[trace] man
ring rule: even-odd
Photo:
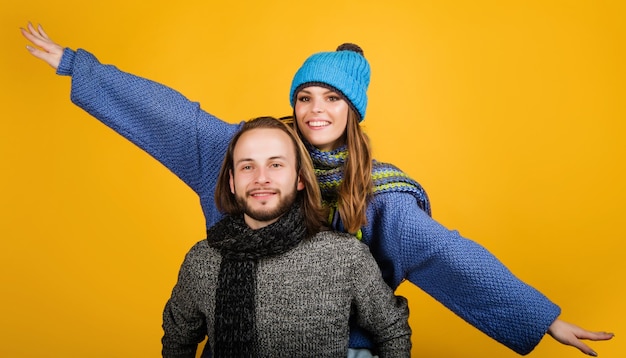
[[[409,357],[411,344],[407,302],[404,298],[395,296],[383,280],[377,265],[366,246],[351,236],[326,230],[324,226],[326,217],[321,205],[320,193],[308,152],[295,133],[280,121],[270,117],[261,117],[246,123],[230,142],[218,179],[215,195],[216,206],[228,216],[207,230],[207,239],[196,244],[187,255],[180,271],[178,281],[165,308],[163,318],[164,335],[163,340],[163,357],[195,357],[196,345],[208,335],[208,344],[214,357],[345,357],[348,351],[349,321],[352,312],[359,325],[372,333],[379,357]]]

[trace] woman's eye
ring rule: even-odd
[[[298,101],[303,102],[307,102],[309,101],[309,97],[303,96],[301,97],[300,98],[299,96]]]

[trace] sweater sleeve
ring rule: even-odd
[[[227,123],[202,110],[198,103],[190,101],[178,92],[162,84],[121,71],[114,66],[101,64],[93,54],[81,49],[76,51],[66,48],[57,71],[59,75],[72,76],[71,101],[109,127],[135,144],[158,160],[198,193],[202,190],[213,190],[214,183],[207,183],[206,180],[213,180],[221,163],[228,141],[240,126]]]
[[[461,237],[457,231],[448,230],[419,209],[414,199],[408,194],[385,194],[385,202],[378,202],[376,209],[378,233],[384,232],[384,238],[372,243],[380,255],[374,254],[378,262],[393,262],[393,268],[387,266],[384,270],[393,277],[393,288],[405,278],[419,287],[476,328],[518,353],[524,355],[532,351],[546,333],[548,328],[560,313],[560,308],[537,290],[514,276],[498,259],[482,246],[471,240]]]
[[[199,343],[203,340],[207,333],[206,322],[204,316],[198,306],[202,301],[199,296],[198,273],[197,261],[194,257],[199,245],[195,245],[186,256],[179,272],[178,280],[172,292],[171,297],[166,304],[163,313],[163,325],[164,335],[162,339],[162,356],[170,358],[194,358]]]
[[[411,330],[408,323],[409,314],[407,301],[404,297],[396,296],[383,279],[374,259],[366,245],[352,238],[351,243],[355,246],[353,255],[355,259],[352,266],[354,279],[353,284],[353,289],[355,293],[355,303],[357,323],[372,335],[378,354],[381,358],[390,357],[410,357],[411,351]]]

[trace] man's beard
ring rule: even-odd
[[[295,201],[297,193],[297,189],[295,189],[283,197],[281,195],[281,199],[278,204],[278,205],[273,208],[262,209],[256,210],[249,207],[246,199],[248,195],[242,196],[235,193],[236,200],[239,207],[242,212],[251,218],[257,221],[270,221],[278,218],[289,211]],[[276,194],[282,195],[281,190]]]

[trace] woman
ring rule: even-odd
[[[337,209],[331,223],[334,228],[356,234],[369,246],[388,284],[395,289],[405,278],[420,287],[458,315],[494,339],[521,354],[529,353],[547,332],[559,342],[576,347],[589,356],[596,353],[580,339],[609,340],[613,334],[587,331],[558,319],[561,309],[536,290],[519,280],[491,254],[481,246],[440,225],[429,216],[428,201],[421,187],[393,166],[372,162],[369,145],[359,125],[365,115],[370,69],[366,59],[351,46],[340,51],[315,54],[309,58],[295,76],[290,93],[297,129],[306,142],[319,174],[318,179],[328,204]],[[50,40],[42,28],[28,24],[28,30],[22,29],[22,34],[38,48],[27,46],[30,52],[56,69],[58,74],[72,76],[71,98],[74,103],[149,153],[176,174],[199,195],[208,228],[223,216],[215,209],[213,190],[217,180],[216,163],[221,163],[228,141],[240,127],[220,120],[168,87],[121,71],[110,65],[103,65],[88,51],[64,48]],[[366,333],[355,327],[351,332],[350,347],[367,350],[371,345]],[[384,179],[389,172],[394,182],[387,186]],[[316,103],[327,103],[323,108]]]

